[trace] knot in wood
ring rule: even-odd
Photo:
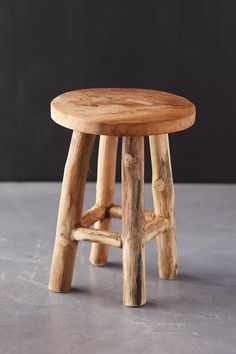
[[[155,179],[154,182],[154,187],[160,192],[164,191],[165,189],[165,181],[161,178],[157,178],[159,179]]]
[[[71,242],[70,238],[68,238],[68,236],[62,233],[61,232],[59,240],[60,246],[61,244],[64,248],[65,247],[69,246]]]
[[[127,166],[131,167],[135,166],[137,162],[137,158],[136,158],[129,154],[126,154],[125,159],[125,164],[127,164]]]

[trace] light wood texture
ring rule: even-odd
[[[169,229],[157,238],[158,248],[158,256],[159,276],[163,279],[175,279],[176,277],[178,268],[177,263],[176,236],[175,217],[175,208],[174,191],[170,156],[168,134],[153,136],[149,136],[152,166],[152,185],[154,208],[156,216],[164,216],[168,218],[170,223]]]
[[[82,227],[89,227],[99,220],[104,218],[106,214],[106,208],[96,205],[93,206],[93,207],[88,210],[82,215],[80,223]]]
[[[108,211],[108,213],[109,217],[113,218],[122,219],[122,209],[120,205],[117,205],[113,204]],[[153,211],[150,211],[148,210],[144,212],[145,217],[145,221],[152,221],[155,217],[155,215]]]
[[[122,152],[122,229],[123,251],[123,301],[126,306],[142,306],[146,301],[145,268],[145,253],[144,248],[145,244],[144,233],[144,152],[144,137],[123,137]]]
[[[119,219],[123,218],[122,217],[122,209],[120,205],[116,205],[114,204],[109,208],[108,213],[109,217]]]
[[[71,238],[78,241],[84,241],[96,243],[103,245],[109,245],[115,247],[122,248],[122,244],[121,235],[117,233],[106,231],[95,229],[83,228],[79,227],[81,228],[77,228],[72,231]]]
[[[112,205],[113,201],[115,184],[116,168],[117,147],[118,139],[117,137],[105,136],[100,136],[98,159],[97,183],[96,196],[96,204],[104,208],[108,209]],[[102,265],[106,264],[108,257],[108,246],[105,244],[93,244],[91,248],[90,257],[90,263],[97,265]],[[101,230],[110,230],[111,226],[111,218],[105,218],[102,220],[97,222],[94,227]]]
[[[167,218],[161,217],[157,217],[153,220],[145,224],[145,241],[148,242],[152,240],[153,238],[157,237],[160,233],[164,233],[169,227],[169,221]]]
[[[55,98],[51,103],[51,116],[57,123],[68,128],[92,134],[118,136],[140,136],[169,133],[183,130],[189,127],[194,123],[195,117],[195,108],[193,104],[185,98],[171,94],[154,90],[117,88],[107,88],[103,89],[84,89],[65,93]]]
[[[89,160],[94,141],[94,136],[82,133],[73,132],[70,147],[64,172],[59,210],[55,243],[49,282],[49,289],[58,292],[65,292],[70,290],[77,248],[77,243],[70,238],[72,229],[78,224],[80,223],[84,196],[85,185],[88,172]]]

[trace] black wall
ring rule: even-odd
[[[187,131],[171,135],[172,157],[175,181],[184,182],[236,182],[236,164],[233,158],[236,151],[236,23],[235,19],[236,7],[236,0],[128,0],[124,1],[100,0],[46,0],[0,0],[0,180],[61,180],[71,132],[57,125],[50,120],[49,103],[52,98],[65,91],[86,87],[142,87],[170,91],[187,97],[195,103],[198,111],[196,125]],[[96,178],[96,154],[93,155],[91,180]],[[150,169],[147,162],[146,177],[150,181]]]

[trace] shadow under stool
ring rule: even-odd
[[[123,249],[123,303],[128,306],[142,306],[146,301],[145,266],[145,244],[157,237],[159,277],[163,279],[175,279],[177,275],[177,265],[174,192],[169,147],[168,134],[183,130],[193,125],[195,118],[195,106],[188,100],[179,96],[154,90],[106,88],[108,89],[83,89],[65,93],[55,98],[51,104],[51,117],[60,125],[73,130],[72,137],[63,178],[54,251],[49,282],[49,289],[56,292],[65,292],[70,291],[78,242],[83,241],[92,242],[90,263],[101,266],[107,262],[109,246],[117,247]],[[96,134],[100,135],[97,178],[96,201],[92,208],[82,214],[85,188],[89,167],[89,162]],[[144,136],[149,136],[152,168],[152,184],[154,211],[144,211]],[[118,136],[122,137],[122,206],[115,205],[113,200],[115,183]],[[122,218],[122,233],[110,231],[112,218]]]

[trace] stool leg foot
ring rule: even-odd
[[[113,202],[115,185],[116,166],[117,148],[118,138],[111,136],[100,136],[98,160],[97,185],[96,200],[96,204],[106,208],[110,207]],[[102,265],[106,264],[108,257],[109,246],[93,243],[91,247],[90,258],[90,263],[97,265]],[[105,230],[109,230],[111,226],[111,219],[105,218],[106,219],[96,222],[94,227],[98,229]]]
[[[123,301],[126,306],[136,307],[145,304],[146,300],[145,267],[144,236],[144,137],[124,137],[122,147],[122,228],[123,250]]]
[[[61,194],[57,225],[56,237],[49,281],[49,289],[56,292],[65,292],[70,291],[77,248],[77,242],[70,239],[71,231],[75,225],[79,224],[82,211],[85,187],[89,165],[89,160],[94,141],[94,136],[74,131],[72,137],[66,164],[65,166]]]
[[[162,214],[168,216],[170,221],[170,228],[164,233],[158,236],[157,240],[158,246],[158,258],[159,276],[163,279],[175,279],[177,275],[178,267],[176,244],[175,208],[174,191],[170,155],[168,134],[162,134],[164,135],[151,136],[149,137],[152,165],[152,187],[154,207],[155,214],[158,215]]]

